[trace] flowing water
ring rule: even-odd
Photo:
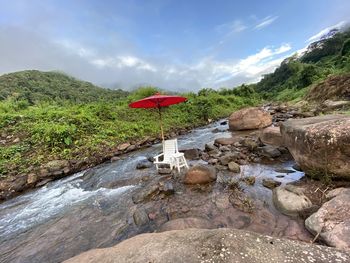
[[[148,148],[130,153],[115,162],[102,164],[94,169],[94,173],[87,175],[81,172],[66,178],[52,182],[44,186],[0,204],[0,262],[60,262],[75,255],[92,248],[111,246],[126,238],[147,230],[135,227],[132,220],[132,214],[136,207],[131,198],[132,194],[138,191],[143,178],[157,176],[154,168],[139,170],[135,169],[137,162],[159,153],[161,148],[159,144]],[[179,148],[203,148],[206,143],[213,142],[216,137],[230,137],[232,133],[225,131],[228,127],[217,122],[205,127],[196,129],[188,134],[178,137]],[[245,174],[257,176],[258,180],[279,173],[274,171],[278,168],[290,168],[293,162],[286,162],[272,165],[246,165],[241,167]],[[270,190],[257,184],[248,191],[254,198],[265,201],[273,209]],[[284,178],[279,180],[285,183],[298,179],[304,175],[300,172],[286,173]],[[223,131],[217,133],[211,132],[217,128]],[[274,209],[273,214],[279,214]]]

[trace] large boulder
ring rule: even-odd
[[[230,130],[245,130],[258,129],[266,127],[272,124],[272,116],[267,112],[260,108],[256,107],[249,107],[251,108],[246,108],[235,112],[230,115],[229,120],[229,126]]]
[[[263,129],[260,134],[259,137],[262,142],[262,143],[270,145],[279,146],[283,146],[282,136],[280,132],[280,128],[278,127],[268,127],[264,129]]]
[[[303,171],[308,175],[318,177],[325,175],[343,178],[350,178],[350,116],[342,115],[327,115],[301,119],[289,120],[281,124],[281,132],[284,144],[289,150],[292,155]]]
[[[302,213],[306,210],[310,208],[312,205],[311,201],[303,194],[303,189],[292,185],[288,185],[284,186],[280,186],[273,189],[273,202],[275,206],[278,210],[284,214],[292,216],[296,216],[300,213]]]
[[[284,239],[276,238],[241,230],[220,228],[211,230],[203,229],[192,229],[168,231],[160,233],[150,233],[138,235],[122,242],[114,247],[90,250],[66,261],[66,263],[114,263],[142,263],[146,262],[161,263],[186,262],[186,263],[203,262],[230,262],[253,263],[278,262],[287,262],[296,263],[309,262],[326,263],[333,262],[344,263],[350,261],[350,253],[332,248]]]
[[[184,179],[184,183],[187,184],[203,184],[211,182],[216,180],[216,176],[217,177],[215,168],[214,168],[210,166],[201,165],[197,165],[192,167],[186,172]]]
[[[160,227],[159,232],[169,231],[174,230],[181,230],[190,228],[205,229],[212,229],[216,227],[209,221],[207,219],[195,217],[190,217],[188,218],[180,218],[171,220],[165,223]]]
[[[327,245],[336,247],[340,249],[350,249],[350,189],[340,188],[342,189],[336,189],[327,194],[327,197],[332,197],[331,200],[323,204],[321,208],[315,213],[306,219],[305,224],[306,228],[312,233],[319,236]]]

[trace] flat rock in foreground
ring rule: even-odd
[[[306,228],[315,235],[319,234],[319,236],[324,242],[330,246],[336,247],[340,249],[345,249],[350,250],[350,188],[339,188],[328,193],[327,197],[332,198],[332,199],[322,205],[322,207],[315,213],[305,220],[305,224]]]
[[[169,231],[161,233],[144,234],[136,236],[110,248],[90,250],[66,261],[68,263],[76,263],[80,262],[89,263],[105,263],[109,262],[128,263],[143,263],[145,262],[160,263],[187,262],[185,263],[200,262],[229,262],[252,263],[281,262],[301,263],[310,262],[326,263],[333,262],[350,262],[350,254],[346,252],[327,247],[315,245],[283,239],[275,238],[241,230],[227,229],[222,229],[213,230],[195,229],[179,230]]]
[[[301,119],[289,120],[281,124],[281,131],[283,142],[303,171],[310,176],[320,177],[326,175],[341,178],[350,178],[350,116],[342,115],[327,115]]]

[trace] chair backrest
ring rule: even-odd
[[[176,153],[178,153],[178,150],[177,139],[174,139],[170,140],[165,140],[163,144],[164,161],[170,161],[171,156]]]

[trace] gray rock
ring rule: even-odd
[[[183,152],[186,159],[191,160],[198,160],[199,158],[199,150],[195,148],[191,149],[188,149],[180,150],[180,152]]]
[[[284,214],[292,216],[296,216],[301,213],[306,209],[310,208],[312,205],[311,201],[303,194],[303,189],[290,185],[280,186],[273,189],[273,201],[275,206],[279,210]]]
[[[231,150],[228,146],[221,146],[220,145],[219,150],[223,152],[227,152]]]
[[[154,164],[147,159],[145,159],[140,161],[139,161],[136,166],[136,169],[142,169],[151,168],[153,165]]]
[[[205,151],[210,152],[208,151],[217,150],[216,146],[215,146],[212,144],[205,144]]]
[[[259,147],[258,149],[259,153],[263,156],[271,158],[276,158],[280,156],[281,156],[281,152],[276,148],[275,147],[270,145],[265,145],[267,146]]]
[[[340,188],[342,189],[336,189],[330,192],[327,197],[332,198],[332,199],[322,205],[320,209],[305,220],[305,225],[308,230],[315,235],[319,234],[319,238],[323,240],[327,245],[335,247],[341,249],[350,249],[350,189]]]
[[[240,172],[240,165],[234,162],[229,162],[228,164],[228,168],[231,172],[238,173]]]
[[[252,263],[280,262],[303,263],[308,262],[327,263],[332,262],[345,263],[350,262],[350,256],[349,252],[337,250],[333,248],[273,237],[261,235],[256,233],[233,229],[228,229],[223,228],[210,230],[204,229],[194,229],[176,230],[159,233],[152,233],[142,234],[129,239],[109,248],[95,249],[85,252],[66,261],[66,263],[105,263],[109,262],[138,263],[152,262],[157,263],[165,263],[184,262],[188,263],[203,262],[229,262]]]
[[[153,196],[154,196],[159,193],[159,185],[153,181],[151,182],[145,186],[139,189],[132,197],[133,202],[136,204],[149,200]]]
[[[149,220],[148,216],[145,210],[143,209],[138,209],[134,212],[133,217],[134,221],[137,226],[141,226],[146,224],[150,221]]]
[[[236,161],[239,157],[239,153],[235,152],[229,152],[231,153],[226,153],[225,155],[218,158],[221,164],[224,165],[228,165],[228,163],[232,161]]]
[[[273,189],[281,185],[281,182],[275,180],[270,178],[264,178],[262,181],[262,185],[267,188],[272,189]]]

